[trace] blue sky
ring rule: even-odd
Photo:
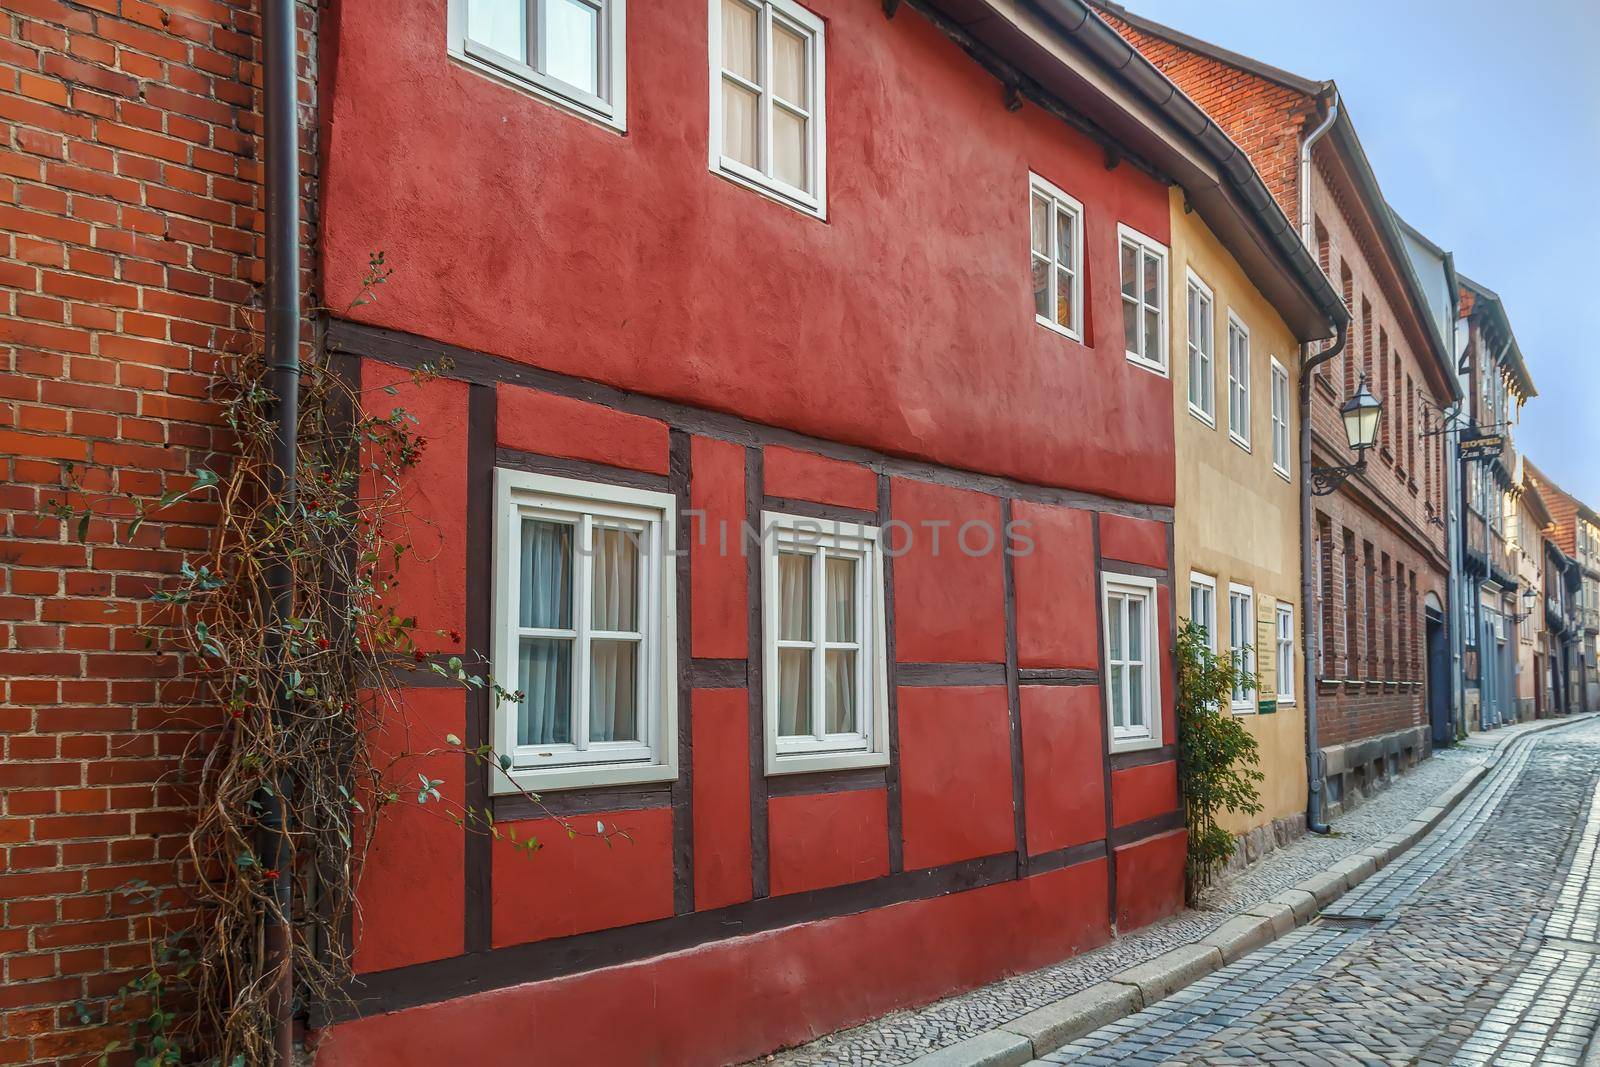
[[[1125,0],[1130,11],[1312,79],[1335,79],[1387,198],[1405,219],[1455,255],[1458,270],[1502,295],[1540,395],[1525,407],[1517,445],[1564,488],[1600,509],[1600,289],[1589,274],[1600,251],[1600,0],[1538,0],[1512,5],[1499,0],[1352,0],[1337,4],[1258,0]]]

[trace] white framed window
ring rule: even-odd
[[[626,129],[625,0],[449,0],[447,16],[450,54],[567,109],[620,130]]]
[[[1036,322],[1076,340],[1082,341],[1082,268],[1083,244],[1081,203],[1041,177],[1030,173],[1030,268]]]
[[[1190,412],[1211,426],[1215,426],[1214,405],[1215,382],[1214,367],[1214,299],[1211,289],[1190,270],[1187,274],[1186,308],[1188,368],[1188,402]]]
[[[544,789],[670,780],[676,777],[676,578],[671,560],[675,499],[671,494],[497,468],[494,550],[496,572],[492,669],[501,686],[523,694],[519,702],[502,704],[494,712],[493,735],[498,752],[511,758],[511,767],[495,777],[495,790]]]
[[[1228,313],[1228,328],[1227,335],[1229,366],[1228,389],[1228,426],[1230,437],[1248,451],[1251,446],[1250,340],[1248,328],[1230,309]]]
[[[1250,586],[1229,583],[1229,647],[1235,658],[1235,663],[1241,665],[1246,673],[1253,678],[1256,672],[1254,641],[1254,605],[1253,590]],[[1232,696],[1232,708],[1235,713],[1249,713],[1257,711],[1255,686],[1252,681],[1248,687],[1236,684]]]
[[[888,764],[887,670],[884,657],[885,631],[884,585],[878,527],[763,512],[765,765],[767,774],[878,766]]]
[[[1277,699],[1280,704],[1294,703],[1295,695],[1294,610],[1291,604],[1278,601],[1275,614]]]
[[[1216,599],[1216,581],[1213,577],[1197,572],[1190,572],[1190,620],[1203,628],[1206,634],[1208,647],[1214,654],[1217,650]]]
[[[1290,476],[1290,400],[1289,377],[1287,370],[1274,356],[1271,360],[1271,391],[1270,395],[1271,433],[1271,455],[1274,471],[1287,480]]]
[[[1105,690],[1111,752],[1161,747],[1160,672],[1156,581],[1147,577],[1102,573],[1102,587],[1106,673]]]
[[[1123,224],[1118,225],[1121,272],[1121,292],[1126,355],[1129,361],[1162,374],[1167,374],[1166,310],[1167,298],[1167,250],[1165,246]]]
[[[818,217],[825,217],[825,85],[824,26],[820,18],[790,0],[710,0],[709,16],[710,96],[710,170]]]

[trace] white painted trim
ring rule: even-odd
[[[597,24],[600,36],[597,58],[597,83],[603,91],[595,96],[539,71],[536,66],[514,59],[466,36],[466,0],[447,0],[447,47],[449,56],[467,68],[554,105],[574,115],[619,132],[626,132],[626,0],[588,0],[589,5],[601,9]],[[527,0],[525,19],[537,19],[541,0]]]
[[[1112,753],[1146,750],[1161,747],[1163,710],[1161,697],[1162,645],[1160,637],[1158,584],[1153,578],[1101,571],[1102,653],[1106,661],[1106,677],[1101,688],[1109,748]],[[1146,602],[1144,643],[1145,655],[1143,675],[1147,694],[1145,731],[1134,733],[1123,727],[1121,733],[1114,720],[1110,686],[1109,599],[1113,593],[1145,597]]]
[[[808,77],[813,90],[808,116],[809,140],[807,158],[814,193],[799,189],[763,171],[722,155],[722,107],[721,18],[722,0],[709,0],[707,45],[709,84],[708,160],[710,172],[816,218],[826,220],[826,65],[824,21],[792,0],[743,0],[748,6],[758,9],[758,64],[764,71],[769,64],[771,20],[776,17],[807,38]],[[770,85],[750,86],[761,90],[759,109],[758,154],[765,158],[770,152],[772,97]]]
[[[1189,582],[1191,588],[1198,585],[1209,589],[1211,596],[1211,618],[1207,631],[1208,642],[1211,653],[1215,654],[1218,648],[1217,601],[1217,579],[1213,576],[1197,571],[1190,571]],[[1193,621],[1192,598],[1191,593],[1191,621]]]
[[[1287,368],[1274,356],[1269,356],[1270,363],[1269,376],[1269,429],[1271,438],[1269,451],[1273,469],[1284,481],[1292,483],[1293,452],[1295,435],[1293,431],[1291,377]],[[1279,465],[1276,455],[1278,412],[1276,383],[1280,374],[1284,383],[1284,405],[1283,418],[1285,449],[1284,465]]]
[[[1216,359],[1215,345],[1216,335],[1215,297],[1212,290],[1191,267],[1186,265],[1185,270],[1184,305],[1185,309],[1185,336],[1184,353],[1186,360],[1190,357],[1188,350],[1192,335],[1188,328],[1188,290],[1192,286],[1204,297],[1211,312],[1210,350],[1209,354],[1210,376],[1207,392],[1210,396],[1211,410],[1209,414],[1186,397],[1189,413],[1209,427],[1215,429]],[[1193,367],[1187,367],[1188,379],[1191,384],[1194,379]]]
[[[650,541],[641,550],[641,681],[641,742],[600,742],[600,747],[579,753],[570,746],[518,746],[516,705],[503,704],[493,709],[490,734],[496,753],[514,757],[510,771],[492,770],[491,792],[501,794],[524,789],[536,791],[675,780],[677,772],[676,568],[674,564],[676,496],[667,493],[496,468],[493,552],[495,572],[491,666],[493,678],[510,691],[519,689],[517,608],[520,585],[517,576],[521,517],[526,512],[566,515],[585,526],[592,515],[640,524]],[[586,670],[581,656],[574,654],[572,693],[586,693]],[[586,603],[578,596],[578,615],[586,614]],[[574,617],[575,628],[583,630],[582,618]]]
[[[1069,325],[1060,324],[1054,318],[1035,314],[1036,323],[1079,343],[1083,341],[1084,210],[1082,203],[1048,180],[1030,171],[1028,211],[1029,233],[1029,266],[1031,271],[1033,250],[1031,238],[1032,198],[1036,191],[1052,202],[1052,216],[1050,230],[1051,248],[1057,253],[1052,262],[1051,278],[1055,280],[1059,253],[1055,246],[1059,230],[1055,223],[1054,212],[1064,209],[1074,217],[1074,247],[1071,254],[1073,276],[1071,297],[1074,321]],[[1055,296],[1056,287],[1052,283],[1050,295]]]
[[[1114,318],[1120,326],[1122,294],[1121,282],[1121,246],[1124,241],[1133,243],[1158,257],[1160,275],[1158,279],[1157,292],[1161,293],[1163,300],[1158,327],[1159,361],[1150,361],[1139,353],[1125,349],[1125,356],[1130,363],[1164,377],[1169,377],[1170,355],[1169,337],[1172,311],[1169,287],[1169,251],[1167,246],[1120,221],[1117,227],[1118,240],[1117,257],[1119,271],[1118,286],[1118,315]],[[1143,298],[1141,289],[1139,297],[1141,312],[1138,318],[1139,326],[1143,331]]]
[[[1257,628],[1255,595],[1253,587],[1244,583],[1228,582],[1230,638],[1229,649],[1230,654],[1239,650],[1233,639],[1233,598],[1235,593],[1241,593],[1249,597],[1249,607],[1246,618],[1247,632],[1247,643],[1250,649],[1250,664],[1254,669],[1254,684],[1249,691],[1247,700],[1231,700],[1231,708],[1234,714],[1253,714],[1258,711],[1260,658],[1260,649],[1256,647]]]
[[[1288,673],[1276,668],[1277,680],[1277,691],[1276,695],[1278,706],[1293,705],[1295,701],[1296,650],[1298,643],[1295,638],[1294,604],[1280,600],[1275,603],[1274,624],[1275,646],[1274,648],[1275,667],[1282,667],[1276,663],[1278,644],[1284,639],[1278,630],[1282,616],[1287,615],[1289,622],[1289,630],[1288,643],[1290,662]],[[1284,686],[1286,675],[1289,687],[1286,693]]]
[[[1252,452],[1252,426],[1254,413],[1253,394],[1250,380],[1253,368],[1253,354],[1250,348],[1250,329],[1229,306],[1226,321],[1230,328],[1237,328],[1244,340],[1245,367],[1243,380],[1244,434],[1240,435],[1234,426],[1233,411],[1233,383],[1242,380],[1234,376],[1231,336],[1225,332],[1225,343],[1228,361],[1228,431],[1230,439],[1247,452]]]
[[[879,527],[763,511],[761,516],[762,626],[764,749],[764,768],[767,775],[885,766],[889,764],[888,689],[885,588]],[[815,741],[780,743],[778,736],[778,548],[782,545],[818,548],[857,560],[858,693],[862,696],[857,718],[868,727],[864,735],[819,735]],[[813,639],[819,649],[813,660],[819,674],[826,668],[821,650],[826,643],[821,590],[813,590]],[[813,689],[819,702],[824,696],[820,684]]]

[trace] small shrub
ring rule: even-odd
[[[1179,627],[1176,648],[1179,775],[1188,832],[1186,896],[1191,905],[1233,851],[1233,835],[1218,825],[1215,818],[1225,810],[1253,816],[1262,810],[1256,786],[1261,780],[1257,742],[1229,709],[1236,682],[1255,686],[1242,653],[1213,653],[1204,628],[1186,620]]]

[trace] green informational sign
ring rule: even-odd
[[[1274,698],[1273,700],[1262,700],[1258,702],[1258,712],[1261,714],[1271,714],[1276,712],[1277,708],[1277,702]]]

